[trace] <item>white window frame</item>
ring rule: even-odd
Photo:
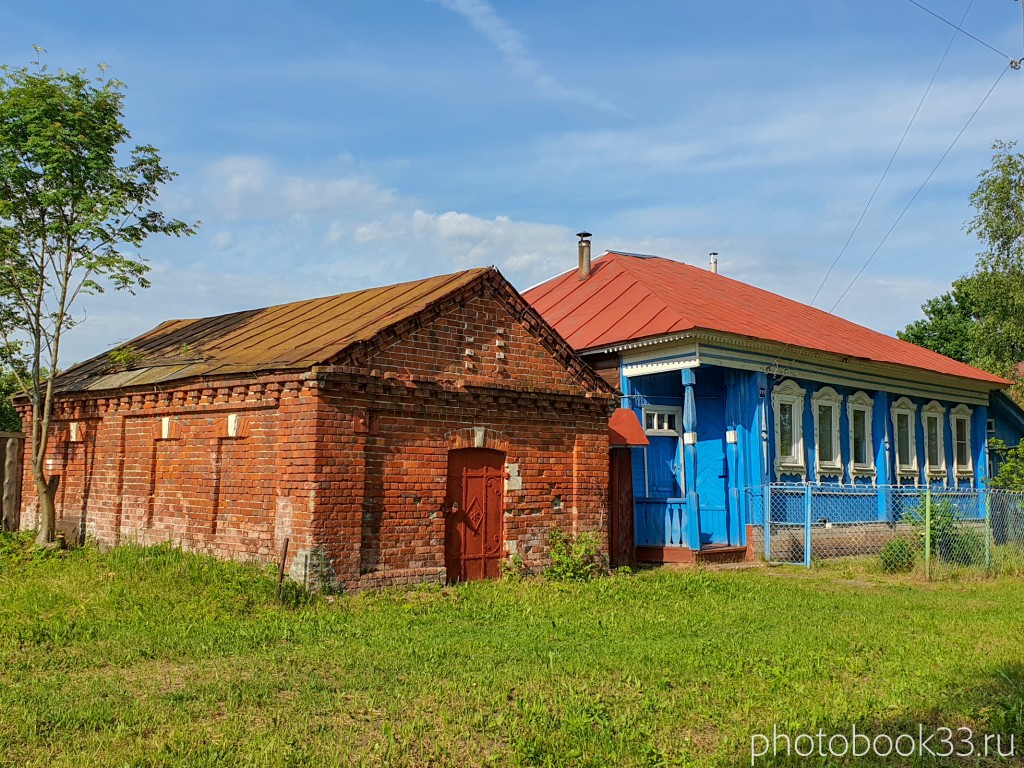
[[[681,437],[683,432],[682,427],[682,408],[677,406],[661,406],[645,405],[642,409],[642,415],[645,434],[652,436]],[[647,413],[656,414],[667,414],[676,416],[677,429],[664,429],[660,428],[652,429],[647,428]]]
[[[924,448],[924,466],[926,479],[947,479],[948,475],[945,458],[944,434],[946,418],[946,409],[937,401],[932,400],[921,409],[921,419]],[[932,419],[936,420],[937,427],[937,453],[940,462],[936,465],[932,465],[929,460],[930,454],[928,439],[928,423]]]
[[[850,460],[849,465],[851,478],[861,476],[876,477],[873,435],[873,415],[874,399],[864,391],[858,391],[849,397],[847,403],[850,445]],[[855,443],[855,412],[864,412],[865,418],[866,463],[860,463],[856,462]]]
[[[918,461],[916,446],[916,417],[917,405],[905,397],[901,397],[893,403],[890,409],[893,429],[893,461],[897,478],[909,477],[916,481],[919,477]],[[909,437],[910,441],[908,455],[911,463],[901,464],[899,458],[899,440],[898,415],[907,415]]]
[[[806,475],[803,434],[803,418],[804,402],[806,391],[790,379],[773,388],[772,401],[774,420],[775,454],[775,473],[777,478],[782,474],[798,474],[802,476]],[[781,453],[781,430],[780,407],[783,403],[793,406],[793,437],[792,441],[793,455],[784,457]]]
[[[842,397],[833,388],[825,386],[819,389],[811,397],[815,445],[815,478],[834,476],[842,480],[843,468],[840,440],[840,410],[842,403]],[[828,462],[823,462],[820,457],[819,430],[819,411],[822,407],[830,408],[832,412],[832,428],[830,437],[833,459]]]
[[[951,432],[954,476],[957,478],[972,479],[974,474],[971,432],[971,419],[973,410],[964,404],[960,404],[950,410],[950,426]],[[963,421],[966,440],[967,463],[963,467],[958,463],[957,450],[957,433],[956,426],[958,421]]]

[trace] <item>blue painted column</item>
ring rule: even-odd
[[[727,520],[727,529],[728,543],[734,546],[743,544],[745,540],[744,520],[742,514],[741,497],[743,493],[743,487],[738,444],[740,429],[742,397],[744,393],[741,388],[743,374],[739,371],[727,370],[724,379],[726,387],[725,397],[726,431],[726,470],[728,487]]]
[[[762,371],[757,371],[754,378],[751,397],[755,404],[754,413],[751,425],[751,438],[748,454],[751,467],[750,476],[753,482],[759,484],[767,484],[771,482],[771,455],[769,449],[769,424],[767,415],[769,404],[770,394],[767,374]]]
[[[768,405],[770,397],[769,379],[765,371],[757,371],[753,377],[751,399],[755,404],[747,450],[748,461],[750,462],[750,478],[753,484],[759,484],[762,488],[762,497],[761,501],[762,513],[761,522],[764,529],[764,559],[770,562],[771,540],[770,534],[771,502],[771,484],[772,479],[770,467],[771,455],[769,448],[769,434]]]
[[[989,460],[987,422],[988,418],[988,406],[976,406],[971,416],[970,433],[972,457],[976,487],[985,487],[989,486],[988,468]]]
[[[877,500],[877,516],[880,521],[890,521],[889,485],[893,482],[891,457],[890,422],[890,395],[885,392],[877,392],[874,396],[872,427],[872,433],[876,479],[878,487]]]
[[[687,523],[686,538],[690,549],[695,551],[700,549],[700,523],[699,500],[696,490],[696,403],[694,388],[696,378],[692,369],[682,369],[681,378],[684,389],[683,425],[684,435],[683,439],[684,469],[683,486],[687,503]]]

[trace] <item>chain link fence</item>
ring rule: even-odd
[[[899,486],[853,485],[772,484],[747,490],[748,509],[754,522],[754,546],[768,562],[798,564],[810,567],[815,561],[870,556],[885,573],[920,571],[927,578],[952,577],[963,572],[1024,574],[1024,493],[985,489],[903,485]]]

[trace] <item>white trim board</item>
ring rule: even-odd
[[[988,404],[990,392],[1002,389],[1000,385],[889,363],[878,362],[807,349],[794,350],[774,342],[708,331],[694,330],[586,351],[584,357],[597,352],[620,352],[622,356],[621,371],[626,378],[647,373],[691,368],[706,364],[763,372],[774,366],[785,365],[773,372],[780,377],[792,376],[855,388],[866,388],[902,394],[911,393],[919,397],[961,401],[979,405]],[[689,361],[671,361],[675,357],[691,356]]]

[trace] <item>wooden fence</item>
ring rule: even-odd
[[[17,531],[20,527],[21,509],[22,463],[24,449],[24,436],[19,433],[0,432],[0,456],[3,460],[2,491],[2,519],[0,529],[7,531]]]

